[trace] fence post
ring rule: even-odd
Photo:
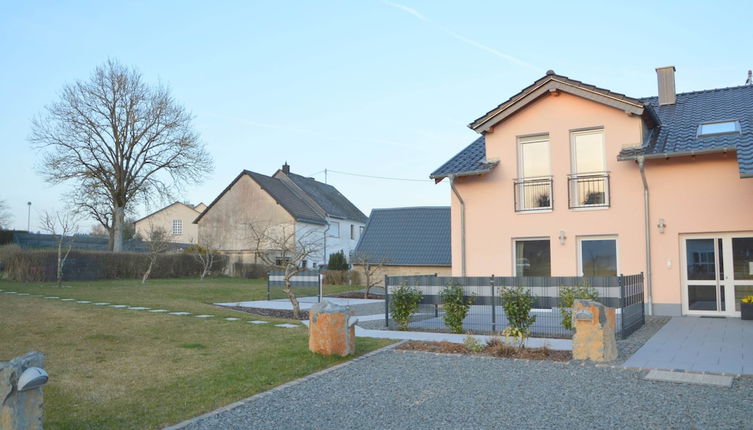
[[[620,274],[618,277],[618,282],[620,294],[619,302],[620,306],[620,314],[621,338],[625,339],[625,305],[626,301],[625,296],[625,290],[624,275]]]
[[[389,291],[388,276],[386,275],[384,276],[385,304],[385,327],[389,329]]]
[[[273,272],[267,272],[267,301],[269,301],[271,300],[270,289],[270,281],[271,273]]]
[[[492,332],[496,332],[496,318],[495,295],[495,278],[493,273],[490,278],[491,296],[491,304]]]
[[[645,314],[644,293],[644,287],[645,285],[644,274],[642,271],[640,274],[641,284],[640,289],[641,295],[640,293],[641,301],[641,308],[640,306],[641,312],[642,326],[645,325]]]
[[[318,275],[319,285],[319,295],[318,300],[319,304],[322,300],[323,296],[323,275],[320,271]]]

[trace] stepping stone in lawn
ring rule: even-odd
[[[121,309],[122,308],[126,308],[129,306],[127,305],[112,305],[109,307]]]
[[[300,327],[299,325],[293,324],[285,323],[283,324],[278,324],[274,325],[277,327],[286,328],[293,328]]]
[[[82,301],[78,301],[75,303],[82,304],[87,304],[91,303],[91,301],[81,300]]]
[[[226,321],[235,321],[239,320],[239,318],[231,317],[225,318]]]
[[[128,307],[129,310],[148,310],[152,308],[144,307]]]
[[[69,302],[72,301],[76,301],[76,299],[70,298],[64,298],[66,299],[61,299],[61,301]]]
[[[60,299],[60,297],[56,296],[48,296],[43,298],[50,299]]]
[[[28,296],[31,294],[29,293],[19,293],[16,295],[23,296]]]
[[[267,321],[255,320],[251,320],[253,321],[248,321],[248,323],[255,324],[268,324],[268,322]]]
[[[99,303],[94,303],[95,306],[99,306],[108,305],[111,303],[107,302],[97,302]]]
[[[176,315],[181,316],[190,315],[190,313],[188,312],[171,312],[168,314],[172,315]]]
[[[18,294],[14,291],[6,291],[3,293],[8,294]]]
[[[203,314],[201,315],[197,315],[194,317],[199,318],[210,318],[215,316],[213,315]]]
[[[168,312],[168,310],[162,309],[152,309],[154,310],[149,310],[149,312],[154,313],[163,313]]]

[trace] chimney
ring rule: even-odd
[[[753,85],[753,70],[749,70],[748,73],[747,79],[745,83],[745,85]]]
[[[287,162],[285,162],[282,167],[282,169],[283,173],[288,174],[290,173],[290,167]]]
[[[675,79],[675,66],[664,67],[656,68],[658,83],[658,91],[659,105],[664,105],[675,104],[676,100]]]

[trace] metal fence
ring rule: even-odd
[[[291,288],[304,289],[303,294],[309,295],[315,293],[318,297],[318,301],[321,302],[323,294],[322,287],[322,277],[319,271],[302,271],[295,275],[291,279]],[[269,271],[267,279],[267,300],[271,300],[273,296],[273,289],[277,290],[277,287],[285,287],[285,281],[284,283],[285,272],[281,271]]]
[[[581,277],[443,277],[430,275],[422,276],[385,276],[385,325],[390,328],[389,308],[394,289],[401,285],[415,287],[423,294],[418,311],[413,317],[409,326],[410,330],[423,331],[449,331],[444,323],[444,315],[440,293],[447,285],[455,283],[463,287],[466,299],[472,300],[469,313],[463,321],[463,330],[475,333],[496,333],[505,329],[508,325],[499,292],[504,287],[525,287],[536,297],[531,314],[537,317],[531,328],[531,336],[561,338],[572,337],[573,331],[562,326],[562,316],[560,312],[560,288],[589,285],[598,292],[598,301],[605,305],[616,309],[616,331],[618,336],[627,337],[644,324],[643,273],[636,275]]]

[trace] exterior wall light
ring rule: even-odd
[[[48,380],[48,374],[42,369],[38,367],[30,367],[22,372],[17,382],[17,390],[20,391],[30,390],[38,388],[46,384]]]
[[[658,221],[657,227],[658,227],[660,233],[664,233],[666,228],[666,224],[664,219],[662,218],[661,217]]]
[[[559,232],[559,240],[561,245],[564,245],[567,237],[565,231],[563,230]]]

